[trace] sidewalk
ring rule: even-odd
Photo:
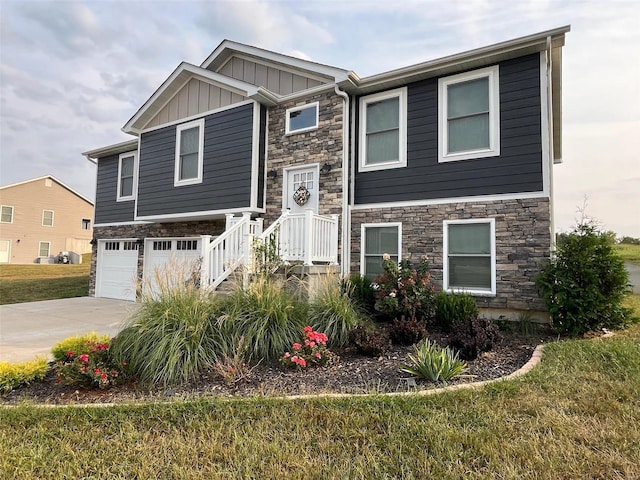
[[[114,336],[120,329],[124,321],[136,311],[139,305],[132,302],[102,298],[86,297],[73,298],[16,304],[0,305],[0,361],[18,362],[32,359],[39,355],[50,356],[51,347],[59,341],[73,335],[94,332]]]

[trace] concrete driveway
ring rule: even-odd
[[[130,317],[140,306],[136,303],[111,299],[88,297],[73,298],[16,304],[0,305],[0,361],[18,362],[32,359],[37,355],[50,356],[51,347],[59,341],[73,335],[94,332],[113,336],[119,331],[124,321]]]

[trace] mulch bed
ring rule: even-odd
[[[341,356],[339,362],[331,366],[300,371],[285,370],[278,364],[258,364],[247,377],[229,385],[213,372],[206,372],[196,381],[176,387],[148,389],[132,382],[102,390],[59,385],[51,371],[43,381],[22,387],[0,397],[0,404],[16,404],[24,401],[41,404],[76,404],[125,403],[145,401],[163,401],[175,399],[190,399],[215,396],[220,397],[278,396],[338,393],[357,394],[432,389],[443,385],[418,379],[415,386],[408,387],[405,379],[410,376],[400,371],[401,365],[407,362],[413,346],[395,346],[378,358],[364,357],[350,348],[337,353]],[[477,359],[467,362],[469,368],[466,375],[453,380],[448,385],[474,382],[498,378],[516,371],[529,360],[537,344],[547,340],[540,337],[522,337],[509,333],[502,332],[493,350],[481,354]],[[448,340],[445,334],[430,333],[429,338],[445,346]]]

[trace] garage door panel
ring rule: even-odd
[[[134,301],[136,300],[136,288],[138,257],[138,246],[136,242],[132,240],[108,240],[110,241],[99,241],[99,251],[97,267],[96,290],[96,296],[108,298],[113,298]]]
[[[199,238],[182,238],[178,239],[146,239],[145,244],[144,275],[143,292],[148,293],[159,292],[159,283],[170,285],[176,282],[183,282],[189,277],[198,264],[201,255]]]

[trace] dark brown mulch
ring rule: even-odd
[[[377,393],[436,388],[443,385],[417,379],[415,387],[408,387],[406,379],[409,375],[400,371],[400,366],[408,361],[408,354],[414,350],[412,346],[393,346],[393,348],[378,358],[365,357],[350,349],[340,352],[340,361],[331,366],[300,371],[285,370],[278,364],[261,364],[253,368],[248,377],[231,384],[226,383],[212,371],[204,373],[197,381],[176,387],[148,389],[134,383],[129,383],[102,390],[63,386],[58,383],[51,371],[43,381],[22,387],[0,397],[0,403],[15,404],[23,401],[46,404],[121,403],[144,401],[163,401],[173,399],[200,398],[206,396],[231,397],[243,397],[259,395],[276,396],[307,394],[338,393],[360,394],[365,393]],[[529,360],[537,344],[542,341],[540,337],[523,337],[503,332],[493,350],[482,354],[475,360],[467,362],[469,368],[467,374],[454,380],[448,384],[469,383],[501,377],[516,371]],[[430,338],[446,346],[446,335],[430,334]]]

